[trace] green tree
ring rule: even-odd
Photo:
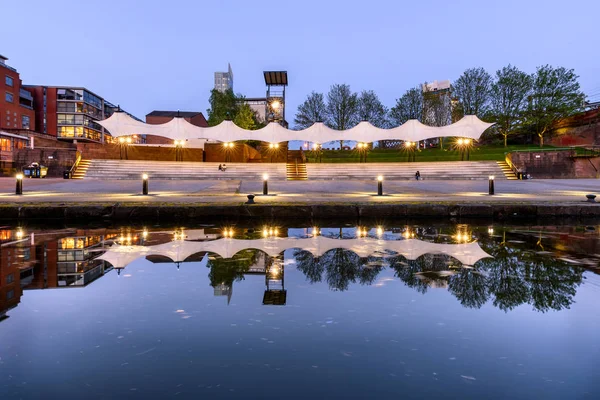
[[[235,95],[231,89],[223,92],[213,89],[209,99],[210,108],[207,109],[208,121],[208,126],[215,126],[226,120],[232,120],[238,126],[242,128],[251,130],[258,129],[264,126],[256,114],[245,101],[245,97],[239,94]]]
[[[362,91],[358,98],[358,115],[360,120],[367,121],[373,125],[380,128],[384,128],[388,126],[388,122],[387,118],[388,110],[382,103],[375,92],[371,90],[367,91]]]
[[[233,119],[237,113],[238,108],[237,101],[237,97],[231,89],[223,92],[213,89],[210,96],[209,101],[210,107],[207,111],[208,119],[207,121],[209,126],[215,126],[228,119]]]
[[[401,97],[397,99],[394,107],[392,107],[389,113],[389,117],[393,125],[398,126],[409,120],[414,119],[421,121],[423,114],[423,93],[419,85],[406,91]]]
[[[485,114],[488,108],[489,104],[490,89],[492,82],[491,76],[482,68],[473,68],[465,70],[452,86],[452,94],[459,102],[465,115],[472,115],[481,116]]]
[[[313,91],[302,104],[298,106],[298,110],[294,122],[297,129],[305,129],[317,122],[324,122],[327,115],[327,109],[324,101],[324,97],[322,93],[317,93]]]
[[[524,113],[524,123],[527,128],[538,136],[540,140],[540,147],[544,146],[544,135],[550,131],[555,123],[582,110],[585,98],[584,94],[580,90],[578,78],[573,69],[566,69],[562,67],[555,68],[549,65],[538,67],[532,78],[532,87]]]
[[[527,97],[531,90],[532,80],[531,76],[513,66],[509,65],[496,72],[495,80],[491,86],[490,97],[490,120],[496,123],[496,129],[504,137],[504,147],[507,147],[507,136],[514,133],[521,123],[521,117],[527,102]]]
[[[327,125],[333,129],[340,130],[345,130],[351,128],[357,124],[359,119],[358,110],[359,110],[358,95],[352,92],[349,85],[345,84],[333,84],[330,89],[327,96]],[[343,140],[340,140],[340,148],[343,148]]]
[[[239,127],[244,129],[253,130],[260,128],[260,123],[258,122],[254,111],[250,107],[249,105],[244,103],[244,104],[239,105],[236,113],[232,121]]]

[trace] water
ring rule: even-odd
[[[594,398],[600,397],[600,326],[599,227],[571,226],[490,226],[443,224],[345,226],[323,223],[318,229],[301,223],[262,225],[221,224],[192,227],[45,228],[9,227],[1,228],[0,301],[0,379],[0,398],[141,398],[430,398],[543,399]]]

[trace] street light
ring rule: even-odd
[[[183,161],[183,158],[182,149],[184,145],[184,140],[175,140],[174,142],[176,150],[176,161]]]
[[[234,143],[232,142],[225,142],[223,143],[225,150],[225,162],[230,162],[230,152],[234,147]]]
[[[144,173],[142,176],[143,185],[142,190],[142,194],[144,195],[148,195],[148,192],[149,178],[148,174]]]
[[[377,194],[378,196],[382,196],[383,194],[382,184],[383,182],[383,176],[381,175],[380,174],[377,178],[378,185]]]
[[[23,175],[22,173],[18,173],[16,176],[16,187],[15,194],[18,195],[22,195],[23,193]]]
[[[495,193],[494,185],[494,181],[495,177],[492,175],[488,177],[489,187],[489,195],[494,195]]]
[[[264,173],[263,176],[263,195],[268,195],[268,183],[269,175],[266,173]]]
[[[413,161],[415,161],[415,155],[414,151],[416,146],[416,142],[415,142],[408,141],[404,142],[404,147],[406,148],[408,155],[408,162]]]

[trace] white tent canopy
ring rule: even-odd
[[[494,124],[481,121],[477,116],[469,115],[453,124],[441,127],[426,126],[417,120],[410,120],[400,126],[389,129],[378,128],[365,121],[348,130],[334,130],[321,123],[316,123],[303,130],[289,130],[276,123],[271,123],[258,130],[247,130],[239,127],[230,121],[224,121],[217,126],[205,128],[193,125],[183,118],[174,118],[167,123],[155,125],[143,123],[132,118],[124,112],[116,112],[106,120],[97,121],[115,137],[145,134],[160,136],[175,140],[205,139],[223,142],[231,142],[245,140],[256,140],[272,143],[277,143],[295,140],[317,143],[323,143],[341,140],[353,140],[367,143],[382,140],[392,140],[417,141],[439,137],[460,137],[478,140],[484,131]]]
[[[478,260],[491,256],[481,249],[477,242],[465,244],[444,244],[427,242],[416,239],[398,240],[385,240],[370,238],[344,239],[334,239],[321,236],[309,238],[267,238],[251,240],[242,240],[223,238],[210,241],[195,241],[177,240],[153,246],[127,246],[113,245],[106,253],[96,258],[104,260],[112,264],[114,268],[123,268],[131,262],[143,256],[156,255],[166,256],[175,262],[182,262],[194,254],[205,252],[215,253],[224,258],[231,258],[236,254],[245,249],[258,249],[273,257],[281,254],[284,250],[296,248],[311,252],[314,256],[318,257],[333,249],[340,248],[352,251],[361,257],[365,257],[388,250],[399,254],[410,260],[414,260],[425,254],[445,254],[451,256],[463,264],[473,266]]]

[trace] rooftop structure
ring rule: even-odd
[[[288,124],[285,118],[285,89],[288,84],[288,80],[287,71],[264,71],[264,79],[267,87],[266,94],[266,122],[276,122],[287,128]]]

